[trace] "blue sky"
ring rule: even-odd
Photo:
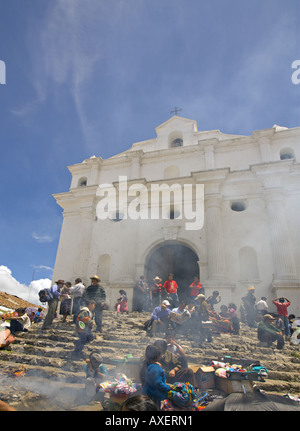
[[[250,135],[252,131],[271,127],[275,124],[287,127],[299,127],[300,85],[294,85],[291,80],[293,60],[300,59],[300,4],[298,0],[112,0],[0,0],[0,58],[6,65],[6,84],[0,85],[1,192],[0,233],[0,264],[8,268],[16,280],[27,285],[34,279],[51,278],[62,222],[62,211],[51,194],[68,191],[71,177],[66,167],[95,155],[106,158],[128,149],[133,143],[155,137],[155,128],[171,116],[170,112],[176,105],[182,109],[179,115],[197,120],[199,130],[219,129],[224,133]]]

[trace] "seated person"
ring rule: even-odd
[[[160,359],[160,363],[165,373],[167,383],[182,382],[188,382],[196,388],[197,386],[195,375],[192,369],[188,368],[182,368],[182,366],[176,355],[167,350],[167,342],[164,340],[156,340],[153,345],[157,347],[161,350],[162,355]]]
[[[177,331],[184,332],[184,330],[188,325],[188,321],[191,317],[191,314],[189,310],[186,306],[186,302],[184,301],[180,301],[179,305],[177,308],[173,308],[170,313],[170,319],[173,330],[177,332]],[[193,304],[190,304],[190,307],[193,307]]]
[[[218,304],[221,300],[221,296],[219,295],[219,291],[213,291],[213,294],[206,299],[207,304],[208,304],[210,309],[213,310],[214,310],[214,305]]]
[[[169,310],[170,304],[168,300],[163,300],[161,306],[159,306],[154,308],[152,314],[152,320],[151,335],[155,337],[158,331],[162,332],[166,332],[168,328],[170,322],[169,320],[170,308]]]
[[[276,327],[273,323],[275,319],[269,314],[265,314],[262,321],[258,324],[257,332],[259,341],[268,343],[271,346],[272,342],[277,341],[277,349],[282,349],[284,345],[284,340],[282,332],[277,328]]]
[[[121,289],[119,292],[121,296],[117,300],[117,304],[116,302],[115,307],[117,314],[120,313],[128,313],[128,299],[126,291]]]
[[[212,342],[211,324],[209,318],[209,307],[205,299],[205,295],[199,294],[196,298],[195,310],[192,315],[192,318],[195,330],[199,333],[199,341],[200,347],[206,339],[208,342]]]
[[[151,398],[146,395],[137,395],[133,396],[129,396],[122,404],[121,407],[121,411],[157,411],[159,410],[157,405]]]
[[[86,375],[87,381],[85,388],[86,394],[89,396],[94,397],[97,392],[98,384],[104,381],[108,378],[108,371],[103,363],[103,359],[101,355],[97,353],[92,352],[86,360],[86,364],[84,366],[84,370]],[[99,393],[99,397],[103,402],[104,398],[104,392]]]
[[[0,330],[0,349],[6,350],[4,349],[11,350],[11,347],[8,347],[10,343],[14,342],[15,340],[15,339],[11,333],[10,329],[6,327],[1,327]]]
[[[15,335],[15,332],[27,332],[31,325],[31,322],[29,317],[26,312],[25,308],[19,307],[21,308],[16,309],[14,315],[9,317],[10,322],[10,326],[9,328],[12,335]],[[6,315],[2,315],[1,318],[5,320],[7,320],[7,319]]]
[[[232,330],[232,326],[229,317],[222,317],[221,313],[218,314],[215,310],[210,310],[209,313],[209,318],[212,322],[212,332],[217,334],[224,333],[230,333]]]
[[[167,393],[171,390],[171,386],[166,383],[165,373],[162,367],[160,362],[162,354],[161,349],[157,346],[151,345],[147,345],[145,352],[145,358],[143,362],[140,374],[142,385],[142,394],[148,396],[157,406],[159,410],[161,402],[162,401],[167,398]]]
[[[175,334],[171,332],[166,333],[167,350],[176,355],[178,359],[181,364],[182,368],[188,368],[188,363],[183,348],[176,342],[175,338]]]
[[[41,322],[42,320],[42,308],[38,308],[38,311],[35,313],[33,321],[35,323]]]

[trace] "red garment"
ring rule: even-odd
[[[153,283],[155,284],[153,284],[151,289],[153,293],[157,293],[161,292],[162,286],[162,284],[161,283],[157,284]]]
[[[163,286],[163,288],[165,288],[168,294],[169,293],[177,293],[178,286],[175,280],[166,280]]]
[[[283,316],[288,317],[287,307],[290,305],[290,302],[286,302],[282,303],[277,301],[273,301],[273,304],[276,305],[277,309],[277,312],[279,316]]]
[[[199,292],[202,288],[202,284],[199,282],[194,282],[188,287],[192,288],[190,292],[190,296],[196,296],[201,292]]]

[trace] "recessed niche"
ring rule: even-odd
[[[231,203],[231,210],[237,212],[241,212],[246,210],[247,206],[245,201],[235,201]]]

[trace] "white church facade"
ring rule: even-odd
[[[80,163],[67,167],[73,175],[69,192],[55,194],[54,198],[63,209],[63,222],[54,270],[53,279],[64,279],[74,282],[76,277],[81,277],[87,286],[90,282],[89,277],[97,273],[106,289],[109,303],[113,306],[120,288],[127,290],[131,305],[132,288],[142,274],[150,282],[157,275],[165,280],[169,272],[173,273],[182,293],[193,280],[194,275],[198,275],[208,295],[218,289],[222,298],[222,303],[235,302],[238,306],[249,285],[255,286],[257,299],[266,296],[270,305],[272,299],[279,296],[287,297],[293,302],[288,311],[300,316],[300,128],[287,129],[276,125],[269,129],[255,131],[249,136],[223,134],[220,130],[198,131],[196,121],[175,115],[155,129],[157,137],[145,141],[134,143],[130,149],[107,159],[94,156]],[[126,181],[126,185],[132,192],[127,203],[134,205],[141,194],[138,190],[150,191],[153,185],[176,185],[182,192],[187,184],[195,188],[200,184],[204,193],[199,200],[203,222],[199,229],[187,229],[187,220],[184,213],[184,205],[174,197],[167,209],[163,207],[160,218],[143,217],[129,217],[126,208],[118,206],[122,184],[120,178]],[[111,185],[115,192],[117,212],[113,217],[104,219],[99,212],[99,204],[104,198],[99,191],[103,185]],[[147,199],[139,204],[150,210],[151,200]],[[196,204],[196,198],[193,194],[193,209]]]

